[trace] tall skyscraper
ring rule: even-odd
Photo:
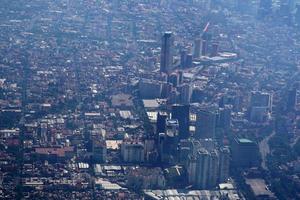
[[[172,32],[165,32],[162,38],[161,56],[160,69],[161,73],[162,72],[168,73],[171,70],[173,62],[173,44],[174,40]]]
[[[212,45],[212,49],[211,56],[213,57],[218,55],[219,45],[218,43],[213,43]]]
[[[191,54],[187,54],[186,58],[186,62],[185,65],[187,68],[191,68],[193,65],[193,55]]]
[[[197,156],[196,169],[196,184],[195,184],[198,189],[207,189],[208,185],[209,174],[210,164],[210,156],[206,149],[202,149],[198,152]]]
[[[182,84],[182,85],[178,87],[178,89],[180,93],[180,103],[185,105],[190,103],[190,100],[192,91],[190,85],[186,83]]]
[[[226,182],[229,177],[229,172],[230,156],[230,151],[228,147],[222,147],[220,151],[220,163],[219,176],[219,182],[222,182],[220,183]]]
[[[294,110],[297,103],[297,90],[295,87],[293,88],[292,89],[288,91],[287,102],[287,106],[286,104],[287,111],[292,111]]]
[[[202,40],[201,49],[201,55],[204,56],[207,54],[208,46],[208,41],[206,40]]]
[[[187,52],[184,48],[184,50],[181,50],[180,65],[181,68],[186,68],[186,62]]]
[[[263,17],[262,18],[271,13],[272,13],[272,0],[260,0],[258,11],[258,12],[259,17]]]
[[[157,136],[160,133],[165,133],[166,131],[166,126],[167,114],[162,112],[158,112],[157,117],[156,130]]]
[[[216,117],[217,113],[215,111],[203,110],[202,109],[197,112],[196,131],[195,137],[198,138],[214,138],[215,134],[216,124]]]
[[[188,138],[190,134],[189,133],[189,126],[190,120],[189,115],[190,111],[189,113],[190,108],[189,105],[180,105],[176,104],[172,106],[172,119],[177,119],[179,123],[179,137],[180,139],[184,139]]]
[[[199,58],[201,55],[201,39],[199,38],[197,38],[194,43],[194,56],[195,58]]]
[[[187,156],[186,169],[187,167],[188,178],[189,184],[198,189],[210,189],[216,187],[218,183],[226,182],[229,177],[229,172],[230,152],[228,147],[224,147],[219,150],[216,148],[205,147],[202,145],[200,140],[194,140],[190,146],[186,144],[185,145],[181,142],[185,148],[189,147],[191,153]],[[206,140],[201,141],[206,143]]]
[[[209,174],[207,182],[208,187],[212,188],[213,187],[217,185],[219,176],[219,155],[217,150],[213,150],[210,154],[209,172]]]
[[[232,162],[233,166],[238,167],[245,168],[256,167],[260,164],[259,158],[260,160],[258,144],[248,139],[240,138],[235,138],[233,143],[232,146]]]
[[[224,128],[222,129],[228,130],[230,128],[231,122],[231,117],[232,105],[225,105],[224,108],[220,108],[219,110],[219,114],[218,123],[219,127]]]
[[[266,120],[268,115],[268,113],[272,111],[272,96],[270,93],[260,92],[259,92],[256,91],[251,93],[250,108],[250,120],[254,122],[262,122]]]

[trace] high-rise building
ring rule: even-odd
[[[158,111],[157,117],[156,130],[157,136],[160,133],[165,133],[166,131],[166,127],[167,113],[159,112]]]
[[[180,55],[180,67],[182,68],[186,68],[186,64],[187,50],[183,49],[185,50],[181,50]]]
[[[200,38],[197,38],[194,43],[194,56],[195,58],[199,58],[201,55],[201,42],[202,42]]]
[[[251,106],[264,107],[268,107],[266,108],[272,109],[272,95],[270,93],[255,91],[251,93],[251,98],[250,102]]]
[[[175,162],[177,159],[178,155],[177,151],[178,141],[178,132],[179,127],[178,120],[171,119],[167,119],[166,122],[166,129],[165,133],[159,133],[158,143],[159,157],[159,161],[162,162],[171,164],[175,164]]]
[[[191,94],[192,92],[191,88],[189,84],[185,83],[186,84],[183,84],[180,86],[178,88],[180,95],[180,103],[184,105],[186,105],[190,103]]]
[[[218,123],[219,127],[224,128],[222,129],[228,130],[230,128],[231,122],[231,117],[232,105],[224,105],[224,107],[219,109],[219,114]]]
[[[258,16],[262,18],[263,18],[271,13],[272,13],[272,0],[260,0],[260,2],[258,8]]]
[[[256,91],[251,93],[250,108],[250,120],[254,122],[261,122],[265,121],[268,116],[268,112],[269,114],[272,110],[272,95],[268,93],[262,92],[258,92]]]
[[[172,84],[174,86],[172,87],[177,87],[177,86],[179,83],[179,74],[175,72],[171,73],[168,77],[168,82]]]
[[[168,73],[171,69],[173,64],[173,43],[174,41],[172,32],[165,32],[162,38],[161,56],[160,69],[161,73],[162,72]]]
[[[299,28],[300,24],[300,4],[297,4],[296,7],[295,18],[295,22],[296,26],[298,26]]]
[[[138,85],[141,98],[146,99],[160,98],[162,94],[162,83],[160,82],[146,79],[142,79],[139,81],[139,85]]]
[[[48,142],[48,127],[47,123],[41,123],[40,126],[40,137],[42,142]]]
[[[206,149],[200,149],[197,155],[196,170],[196,181],[195,185],[197,189],[206,189],[208,188],[208,184],[210,165],[210,156]]]
[[[219,177],[219,155],[217,150],[212,150],[214,151],[210,152],[210,157],[209,170],[209,174],[207,182],[208,187],[212,188],[213,187],[217,185]]]
[[[219,45],[218,43],[213,43],[212,46],[211,57],[217,56],[218,55]]]
[[[238,167],[245,168],[256,167],[258,166],[260,162],[258,161],[260,160],[259,151],[257,143],[254,142],[248,139],[240,138],[235,138],[232,145],[232,162],[233,166]]]
[[[205,147],[202,143],[211,142],[207,140],[188,140],[190,141],[181,140],[181,145],[184,155],[186,155],[186,151],[190,149],[190,153],[187,157],[186,162],[184,158],[182,160],[187,169],[189,185],[190,183],[194,188],[199,189],[210,189],[216,187],[218,183],[226,182],[229,177],[229,169],[230,153],[228,147],[224,147],[219,150],[217,148],[209,147],[210,146]]]
[[[172,106],[172,119],[177,119],[179,124],[179,137],[180,139],[184,139],[188,138],[190,134],[189,133],[189,127],[190,119],[189,115],[190,113],[190,106],[188,105],[182,105],[176,104]]]
[[[286,104],[287,111],[292,111],[294,110],[297,103],[297,90],[295,86],[293,89],[292,87],[292,89],[288,91],[287,100],[287,106]]]
[[[202,40],[201,49],[201,55],[204,56],[207,54],[208,48],[208,41],[206,40]]]
[[[92,141],[92,157],[94,162],[103,163],[107,162],[106,161],[107,149],[105,140],[97,138],[93,138]]]
[[[214,111],[200,109],[200,110],[197,111],[196,131],[195,136],[197,138],[214,138],[215,134],[216,124],[216,119],[217,113]]]
[[[224,183],[222,182],[226,182],[229,177],[229,173],[230,157],[230,151],[228,147],[224,147],[220,149],[220,163],[219,174],[219,182]]]
[[[188,68],[194,67],[193,66],[193,55],[191,54],[187,54],[186,59],[185,67],[186,66]]]
[[[145,154],[144,148],[144,144],[139,142],[129,141],[124,141],[121,145],[121,152],[122,158],[124,162],[135,163],[139,163],[144,162]]]

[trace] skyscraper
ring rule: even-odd
[[[192,92],[190,85],[186,83],[182,84],[182,85],[178,87],[178,91],[180,92],[180,103],[185,105],[190,103],[190,100]]]
[[[206,110],[202,110],[202,109],[197,112],[196,131],[195,137],[198,138],[214,138],[215,134],[216,124],[216,117],[217,113],[213,111]]]
[[[165,32],[162,38],[161,56],[160,69],[161,73],[162,72],[168,73],[172,67],[173,61],[173,43],[174,41],[172,32]]]
[[[198,189],[207,189],[208,185],[209,174],[210,166],[210,154],[205,149],[201,149],[198,153],[197,155],[196,174],[196,184],[195,184]]]
[[[201,55],[204,56],[207,54],[208,45],[208,41],[206,40],[202,40],[201,51]]]
[[[263,92],[258,92],[256,91],[251,93],[250,108],[250,120],[254,122],[262,122],[266,120],[268,115],[268,113],[272,111],[272,94],[267,93]]]
[[[258,11],[258,13],[259,17],[265,18],[264,17],[267,15],[271,13],[272,13],[272,0],[260,0]]]
[[[187,52],[184,48],[184,50],[181,50],[180,65],[181,68],[186,68],[186,62]]]
[[[297,92],[296,88],[294,88],[288,91],[287,102],[287,106],[286,104],[287,111],[290,111],[294,110],[297,103]]]
[[[258,166],[260,162],[259,149],[257,143],[254,142],[248,139],[242,138],[235,138],[232,144],[232,162],[233,166],[238,167],[245,168],[256,167]]]
[[[160,133],[165,133],[166,129],[166,125],[167,115],[166,113],[158,112],[157,117],[156,130],[157,136]]]
[[[177,119],[179,123],[179,138],[181,139],[185,139],[189,137],[189,122],[190,124],[189,116],[189,112],[190,108],[189,105],[180,105],[176,104],[172,106],[172,119]]]
[[[197,38],[194,43],[194,56],[195,58],[199,58],[201,55],[201,39],[199,38]]]
[[[220,165],[219,178],[219,182],[223,183],[224,182],[229,178],[229,172],[230,156],[230,151],[228,147],[224,147],[220,149]]]

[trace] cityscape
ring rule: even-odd
[[[300,198],[300,0],[82,0],[2,0],[0,8],[0,199],[34,200],[57,199],[75,199],[84,200],[95,199],[188,200],[295,200]]]

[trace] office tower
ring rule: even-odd
[[[47,123],[41,123],[40,126],[40,137],[42,142],[48,142],[48,127]]]
[[[177,159],[178,155],[177,149],[178,143],[178,137],[179,127],[178,120],[171,119],[167,119],[166,122],[166,129],[165,133],[159,133],[158,145],[159,153],[159,161],[165,163],[174,164]]]
[[[214,138],[215,134],[216,124],[216,117],[217,113],[215,111],[203,110],[201,109],[197,111],[196,131],[195,136],[197,138]]]
[[[270,93],[255,91],[251,93],[250,105],[253,106],[262,107],[266,107],[271,110],[272,108],[272,95]]]
[[[289,90],[288,92],[287,99],[287,106],[286,104],[287,111],[293,111],[295,109],[297,102],[297,90],[295,86],[294,88]]]
[[[179,133],[179,123],[177,119],[167,119],[166,122],[166,130],[165,132],[167,136],[172,137],[178,137]]]
[[[186,68],[190,68],[193,67],[193,55],[192,54],[188,54],[186,57],[186,65],[185,63]]]
[[[94,162],[101,163],[105,163],[106,161],[107,149],[105,140],[98,138],[92,138],[92,159]]]
[[[172,32],[165,32],[162,38],[161,56],[160,71],[163,72],[167,73],[171,70],[173,62],[173,44],[174,40],[173,37]]]
[[[282,9],[289,13],[289,14],[293,12],[296,8],[296,1],[294,0],[281,0],[280,3],[280,9]]]
[[[253,92],[251,93],[250,106],[250,120],[254,122],[262,122],[266,120],[268,115],[268,113],[272,111],[272,95],[268,93],[262,92]]]
[[[232,105],[225,105],[224,108],[220,108],[219,111],[219,118],[218,123],[219,127],[224,129],[227,130],[230,128],[231,123],[231,119]]]
[[[181,139],[185,139],[189,137],[189,127],[190,119],[189,121],[190,106],[188,105],[180,105],[176,104],[172,106],[172,119],[177,119],[179,123],[179,138]]]
[[[202,43],[201,38],[197,38],[194,43],[194,57],[196,58],[200,58],[201,54],[201,41]]]
[[[182,152],[186,155],[185,151],[190,150],[190,154],[188,155],[186,160],[182,159],[187,170],[189,184],[198,189],[208,189],[216,187],[218,183],[226,182],[229,177],[229,172],[230,152],[228,147],[224,147],[218,150],[216,147],[206,147],[201,143],[210,142],[214,140],[193,140],[188,141],[182,140],[180,144],[184,151]]]
[[[179,85],[181,85],[183,81],[183,71],[178,71],[179,81]]]
[[[217,56],[218,55],[218,51],[219,45],[218,43],[214,43],[213,42],[212,47],[211,57]]]
[[[208,48],[208,41],[206,40],[202,40],[201,51],[201,55],[204,56],[207,54]]]
[[[142,99],[147,99],[160,98],[162,94],[162,84],[161,82],[145,79],[141,79],[139,82],[139,92]]]
[[[172,84],[174,86],[172,87],[177,87],[177,86],[179,83],[179,75],[175,72],[171,73],[168,77],[168,82]]]
[[[159,159],[157,159],[161,162],[164,162],[165,158],[165,149],[164,151],[166,144],[166,134],[164,133],[159,133],[158,140],[158,147]]]
[[[156,130],[157,136],[160,133],[165,133],[166,131],[166,127],[167,113],[159,112],[158,111],[157,117]]]
[[[144,144],[143,144],[139,142],[131,141],[124,141],[121,145],[121,155],[124,162],[135,163],[139,163],[144,162],[145,153],[144,150]]]
[[[162,98],[168,98],[172,90],[173,86],[171,83],[167,82],[163,82],[162,85],[161,99]]]
[[[185,50],[181,50],[180,55],[180,67],[182,68],[186,68],[186,64],[187,50],[183,49]]]
[[[195,185],[197,189],[207,189],[208,185],[209,174],[210,164],[210,156],[206,149],[200,149],[197,155],[196,168],[196,181]]]
[[[177,104],[179,101],[180,93],[175,89],[177,88],[173,88],[170,93],[168,97],[167,102],[168,105]]]
[[[296,7],[295,19],[295,23],[299,28],[300,24],[300,4],[297,4]]]
[[[232,145],[232,162],[233,166],[237,167],[246,168],[256,167],[259,165],[260,161],[259,151],[257,143],[254,142],[248,139],[239,138],[235,138]]]
[[[178,87],[178,90],[180,94],[180,103],[185,105],[190,103],[191,93],[192,92],[191,89],[190,85],[186,83]]]
[[[219,162],[220,166],[219,173],[219,182],[222,183],[227,181],[229,177],[229,173],[230,157],[230,151],[228,147],[224,147],[220,149],[220,160]]]
[[[204,93],[203,89],[202,89],[198,87],[197,87],[193,89],[191,98],[191,102],[196,103],[201,103],[203,100],[205,96]]]
[[[179,163],[187,168],[188,166],[188,157],[191,151],[191,147],[189,146],[184,146],[180,144],[179,149]]]
[[[190,184],[194,185],[196,182],[197,165],[197,157],[193,155],[189,155],[188,160],[188,165],[187,169],[188,173],[188,180],[189,184]]]
[[[209,174],[207,182],[207,186],[211,188],[217,185],[219,177],[219,155],[217,150],[212,150],[214,151],[210,152],[210,157],[209,170]]]
[[[259,6],[258,9],[258,16],[262,18],[263,18],[268,15],[272,13],[272,0],[260,0]]]

